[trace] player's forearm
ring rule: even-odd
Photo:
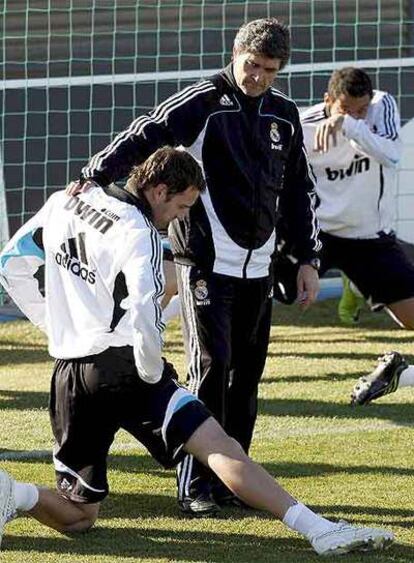
[[[381,164],[387,167],[395,168],[398,164],[401,158],[402,148],[402,144],[401,139],[397,136],[394,138],[389,138],[373,132],[364,120],[359,119],[355,119],[350,116],[346,116],[343,125],[343,132],[346,138],[351,141],[355,148],[371,157]]]
[[[162,336],[164,325],[162,318],[161,300],[164,290],[164,282],[161,259],[161,241],[158,236],[154,237],[155,229],[142,228],[132,232],[129,240],[125,247],[125,252],[123,270],[128,291],[128,297],[132,328],[134,353],[137,369],[142,379],[149,383],[156,383],[161,377],[164,365],[162,358]]]
[[[138,143],[134,136],[125,137],[125,133],[117,136],[111,144],[91,158],[87,165],[82,169],[81,176],[81,181],[88,180],[92,180],[101,186],[105,186],[111,183],[127,176],[133,167],[143,161],[147,156],[146,152],[138,150]]]

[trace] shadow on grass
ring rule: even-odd
[[[377,466],[359,465],[343,465],[324,463],[303,463],[287,462],[273,463],[266,462],[261,464],[275,479],[284,478],[318,477],[346,473],[346,475],[376,475],[374,474],[408,477],[414,476],[414,468],[407,468],[381,465]],[[412,509],[406,515],[414,518]]]
[[[31,346],[26,348],[22,347],[11,349],[1,350],[0,355],[0,366],[11,364],[14,366],[22,364],[33,364],[47,362],[52,366],[53,360],[49,355],[44,346],[35,347],[35,349]]]
[[[289,375],[270,377],[265,377],[260,381],[260,385],[288,382],[286,383],[300,383],[305,384],[313,382],[320,382],[325,381],[329,382],[346,381],[355,382],[360,377],[368,373],[365,371],[356,371],[352,373],[342,374],[337,372],[333,372],[322,375]]]
[[[340,403],[301,399],[276,399],[259,399],[259,414],[267,416],[323,417],[356,419],[362,419],[366,420],[371,418],[395,421],[402,425],[412,425],[414,421],[414,413],[412,409],[408,410],[403,403],[393,404],[383,404],[373,403],[363,407],[353,407]],[[48,407],[48,392],[21,391],[15,390],[0,390],[0,410],[22,410]]]
[[[330,299],[321,302],[317,302],[304,312],[295,304],[290,306],[286,305],[276,304],[273,309],[272,322],[274,326],[292,326],[328,327],[352,330],[353,327],[348,327],[341,324],[337,315],[337,307],[338,301],[334,299]],[[398,330],[398,326],[385,312],[373,313],[367,310],[363,310],[360,318],[360,322],[354,327],[358,330],[373,330],[378,329],[385,330],[389,330],[394,328]]]
[[[192,521],[188,517],[182,514],[179,509],[174,496],[174,490],[167,495],[161,495],[142,493],[132,493],[124,494],[112,493],[103,504],[99,519],[106,520],[113,518],[139,519],[170,518],[177,521]],[[371,526],[373,521],[384,522],[388,525],[400,525],[404,527],[412,527],[414,523],[414,517],[412,509],[388,508],[372,506],[341,505],[325,505],[311,506],[315,511],[327,517],[337,520],[341,518],[352,521],[358,514],[358,522]],[[230,519],[235,520],[247,520],[253,518],[259,518],[265,520],[273,520],[274,518],[270,513],[252,509],[233,508],[223,508],[214,519],[208,519],[209,522],[216,520]],[[356,470],[370,472],[370,467],[356,468]],[[279,472],[275,477],[281,477],[283,473]],[[342,472],[346,471],[347,467],[342,467]],[[291,464],[291,469],[294,470],[295,464]],[[270,466],[278,468],[277,463]],[[268,469],[270,465],[263,465]],[[323,475],[322,471],[317,475]]]
[[[404,426],[411,426],[414,422],[414,410],[401,403],[397,404],[377,404],[373,403],[363,407],[352,407],[348,405],[331,402],[326,402],[317,400],[295,399],[288,400],[284,399],[259,399],[259,414],[267,416],[272,416],[309,417],[359,419],[367,420],[372,419],[379,419],[392,421]]]
[[[326,350],[318,352],[304,351],[296,352],[292,350],[287,352],[281,351],[272,352],[268,350],[267,357],[271,358],[292,357],[299,357],[309,359],[330,359],[333,363],[337,360],[370,360],[373,364],[373,369],[376,364],[377,355],[369,352],[361,352],[353,350],[347,351],[339,351],[341,350],[332,351]]]
[[[322,514],[328,518],[336,520],[342,518],[345,514],[347,519],[352,519],[353,514],[358,516],[358,524],[363,525],[383,527],[387,526],[392,528],[397,526],[405,528],[412,529],[414,525],[414,517],[412,509],[395,509],[382,507],[362,506],[344,505],[312,505],[312,509],[317,512]],[[373,524],[379,520],[382,524]],[[414,545],[411,552],[414,556]]]
[[[4,353],[3,347],[12,347],[20,350],[29,349],[39,349],[46,350],[47,344],[40,342],[36,342],[32,339],[27,342],[23,342],[20,340],[15,339],[11,339],[7,340],[0,337],[0,350]]]
[[[16,410],[39,409],[48,407],[49,396],[48,392],[25,391],[11,390],[0,390],[0,411],[9,409]]]
[[[209,561],[220,562],[241,561],[250,563],[257,560],[258,549],[263,556],[259,561],[271,561],[274,554],[283,553],[284,561],[297,563],[298,557],[306,555],[308,561],[316,561],[317,557],[313,555],[306,541],[299,538],[265,538],[247,534],[230,534],[210,532],[195,532],[172,529],[146,528],[126,528],[118,529],[99,525],[87,534],[72,539],[62,538],[43,538],[5,537],[2,548],[6,552],[10,550],[28,551],[33,550],[38,552],[77,555],[111,555],[115,557],[125,557],[172,561]]]
[[[171,338],[171,334],[170,336],[169,333],[167,333],[164,344],[164,348],[169,349],[178,349],[182,351],[183,351],[183,342],[182,338]]]
[[[292,478],[315,477],[345,473],[349,475],[370,475],[381,474],[395,476],[409,477],[414,476],[414,468],[396,467],[392,466],[344,465],[324,463],[266,462],[261,464],[274,478]],[[108,455],[108,471],[115,471],[126,474],[134,474],[138,479],[137,483],[139,487],[139,481],[149,478],[175,479],[175,470],[166,470],[156,463],[150,455],[141,450],[127,455],[113,454]],[[29,452],[1,449],[0,454],[6,458],[15,454],[21,454],[21,458],[12,460],[30,464],[37,463],[48,465],[52,465],[52,456],[45,451],[31,456]],[[155,503],[157,507],[169,507],[171,501],[174,509],[176,508],[175,501],[168,497],[160,497],[161,501],[156,497]],[[151,516],[155,516],[154,506],[151,506]],[[174,485],[171,490],[171,494],[174,494]],[[168,514],[161,512],[164,516]],[[149,494],[150,499],[154,498]],[[130,496],[136,497],[136,494]]]
[[[272,538],[248,534],[220,533],[208,531],[185,531],[173,529],[149,528],[113,528],[99,525],[87,534],[72,539],[62,538],[28,538],[16,536],[5,537],[3,547],[4,551],[33,551],[41,553],[69,554],[73,556],[89,555],[94,556],[104,556],[140,558],[174,561],[196,561],[232,562],[236,560],[240,563],[282,561],[286,563],[297,563],[300,559],[307,562],[320,561],[319,557],[312,551],[307,541],[300,538]],[[391,547],[393,556],[398,556],[398,561],[413,561],[414,549],[406,545]],[[364,560],[379,562],[389,561],[387,554],[376,551],[375,555],[364,555]],[[349,555],[347,561],[361,561],[360,555]],[[336,561],[336,557],[325,560]]]
[[[123,518],[127,519],[136,518],[143,518],[151,520],[154,518],[170,518],[176,521],[189,519],[181,514],[175,502],[171,497],[158,495],[118,495],[114,494],[108,500],[100,515],[103,521],[113,518]],[[414,517],[411,509],[399,509],[371,506],[342,505],[314,505],[310,507],[315,511],[335,521],[345,519],[358,525],[395,528],[400,527],[410,529],[414,526]],[[251,509],[229,508],[222,510],[214,520],[219,522],[224,519],[239,520],[246,520],[246,527],[249,519],[274,520],[273,516],[269,513]],[[414,546],[407,552],[414,556]],[[236,536],[241,538],[240,543],[244,543],[243,536]],[[258,561],[257,556],[250,561]],[[275,549],[280,540],[276,541]],[[414,559],[407,559],[412,562]]]
[[[317,333],[310,331],[301,331],[296,334],[290,334],[286,337],[278,333],[272,333],[269,340],[271,344],[280,345],[286,343],[290,344],[297,343],[301,345],[318,343],[339,345],[344,344],[361,344],[374,342],[378,341],[379,343],[388,342],[395,347],[395,344],[408,344],[412,339],[412,332],[407,330],[406,331],[400,330],[394,332],[390,335],[388,334],[384,335],[382,329],[355,330],[353,337],[349,335],[350,330],[336,327],[327,327],[326,330],[318,330]]]

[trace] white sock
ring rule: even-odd
[[[410,365],[409,367],[402,371],[402,372],[400,376],[399,383],[399,387],[412,386],[414,386],[414,366]]]
[[[174,296],[173,296],[168,304],[163,311],[163,321],[166,322],[178,316],[179,316],[180,310],[180,299],[178,294]]]
[[[296,531],[310,539],[315,535],[329,531],[336,526],[336,524],[315,513],[302,503],[297,503],[288,509],[283,519],[283,523],[287,525],[291,529]]]
[[[16,507],[18,510],[27,511],[31,510],[37,503],[39,499],[39,492],[36,486],[28,483],[14,482],[14,495]]]

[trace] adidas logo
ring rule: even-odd
[[[96,274],[88,269],[88,259],[86,254],[85,237],[85,233],[78,233],[77,238],[70,238],[60,246],[61,252],[56,252],[55,259],[57,264],[81,279],[92,285],[96,283]]]
[[[233,106],[233,102],[232,101],[229,97],[228,95],[223,95],[220,99],[219,103],[223,106]]]

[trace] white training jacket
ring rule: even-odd
[[[63,191],[53,194],[39,212],[19,229],[0,254],[0,282],[31,322],[47,333],[50,355],[56,358],[67,359],[82,357],[99,353],[110,347],[133,346],[136,364],[140,376],[147,382],[154,383],[160,380],[164,365],[161,355],[163,327],[160,302],[164,289],[161,240],[143,203],[125,191],[114,186],[106,188],[96,188],[75,196],[69,196]],[[38,270],[45,265],[45,297],[39,289]]]
[[[345,116],[342,129],[337,135],[337,147],[331,146],[327,153],[314,152],[314,137],[317,127],[327,119],[324,103],[317,104],[301,113],[301,119],[308,156],[317,180],[316,191],[321,201],[317,211],[321,230],[336,236],[348,238],[376,238],[382,233],[388,233],[393,230],[395,218],[395,209],[396,169],[402,154],[402,145],[400,137],[400,118],[395,99],[389,94],[382,91],[375,91],[365,119],[355,119],[349,115]]]

